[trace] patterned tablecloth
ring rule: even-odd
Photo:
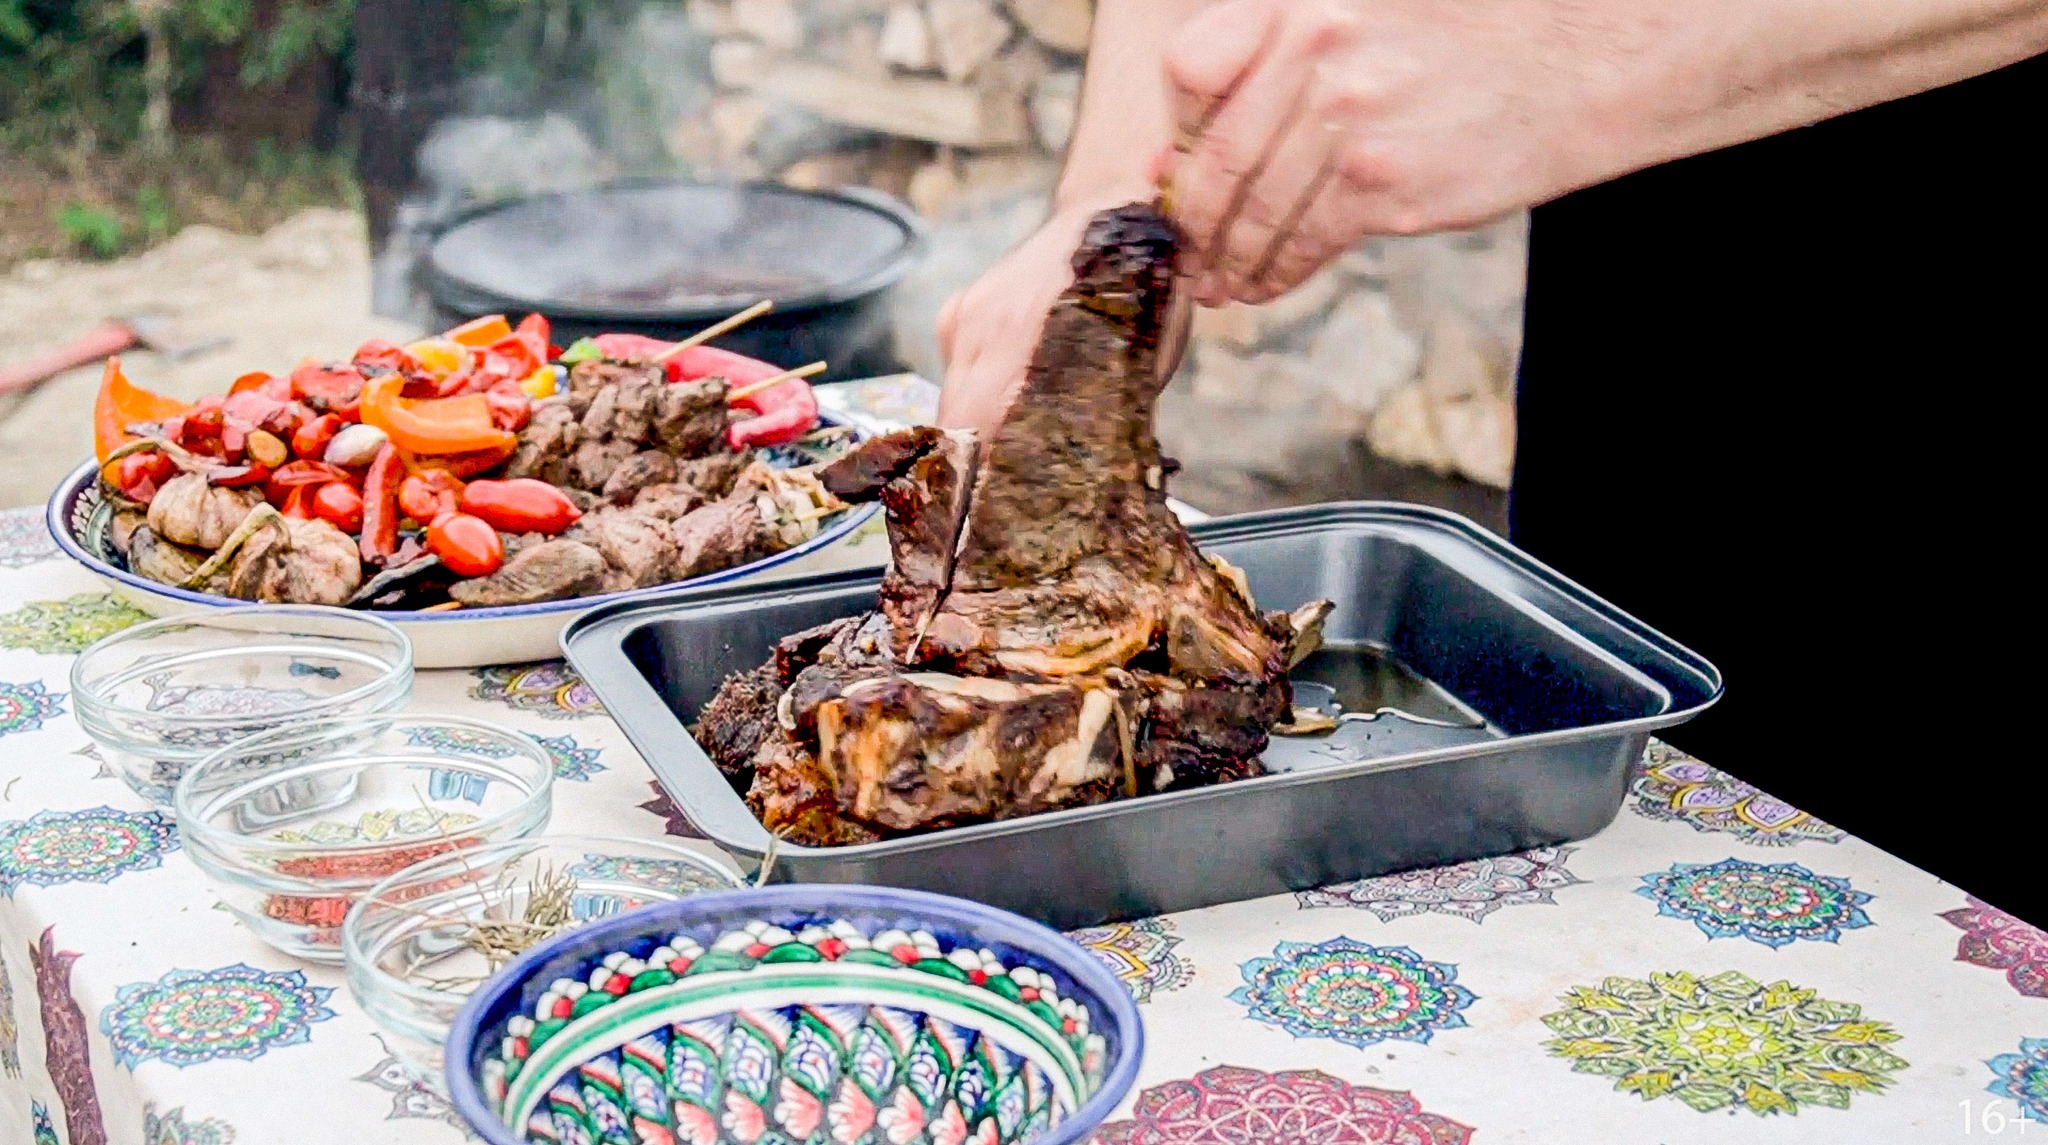
[[[1137,1090],[1100,1136],[1105,1143],[1615,1143],[1619,1145],[1744,1142],[1917,1143],[2048,1134],[2048,935],[1702,763],[1658,744],[1640,765],[1618,820],[1590,841],[1075,933],[1130,985],[1147,1023],[1149,1047]],[[443,1100],[408,1075],[349,997],[338,969],[300,964],[260,943],[224,912],[167,821],[111,774],[73,718],[66,675],[73,655],[93,640],[143,618],[54,551],[36,511],[0,512],[0,1144],[325,1145],[459,1142],[466,1134]],[[631,835],[686,830],[589,690],[560,663],[420,674],[413,710],[483,716],[538,736],[554,755],[560,779],[552,830]]]

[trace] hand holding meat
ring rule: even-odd
[[[1074,282],[1053,303],[1018,398],[988,433],[920,427],[872,440],[819,472],[826,490],[844,500],[883,502],[893,554],[876,612],[786,637],[762,669],[733,677],[704,709],[695,731],[770,830],[805,845],[835,845],[1257,775],[1268,728],[1291,711],[1287,669],[1317,641],[1325,602],[1293,614],[1258,611],[1236,569],[1200,553],[1166,503],[1165,479],[1173,467],[1153,435],[1157,341],[1172,286],[1177,232],[1153,207],[1133,205],[1093,216],[1071,261]]]

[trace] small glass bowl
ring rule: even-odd
[[[529,946],[539,933],[523,926],[539,889],[552,879],[573,879],[573,890],[555,901],[573,926],[650,903],[743,886],[740,876],[724,863],[686,845],[662,840],[560,835],[540,836],[448,854],[412,866],[381,881],[362,896],[347,917],[341,933],[347,980],[356,1002],[380,1025],[392,1050],[436,1092],[444,1088],[442,1048],[453,1018],[471,991],[494,968],[476,944],[489,936],[477,924],[494,925],[504,934],[522,930]]]
[[[132,789],[159,806],[169,806],[177,781],[187,768],[231,743],[280,726],[325,718],[379,714],[401,709],[410,697],[414,672],[413,652],[408,638],[391,623],[359,612],[308,606],[255,605],[222,608],[134,625],[92,644],[73,664],[70,683],[78,720]]]
[[[380,880],[426,859],[538,834],[550,817],[553,769],[548,751],[529,737],[479,721],[455,718],[374,716],[294,724],[237,742],[188,769],[176,788],[173,805],[184,851],[212,878],[227,907],[264,941],[293,956],[332,964],[342,961],[341,926],[351,904]]]

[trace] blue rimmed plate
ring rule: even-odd
[[[528,605],[464,609],[448,612],[375,611],[375,615],[396,625],[412,641],[416,666],[425,669],[523,663],[559,657],[559,633],[570,622],[597,607],[638,596],[738,580],[809,557],[854,535],[880,511],[876,504],[854,506],[826,522],[815,537],[789,549],[701,577],[647,588]],[[67,476],[49,499],[47,524],[60,549],[107,582],[118,597],[159,618],[182,615],[204,609],[237,606],[248,602],[168,586],[131,573],[118,562],[93,518],[100,506],[95,463],[88,460]],[[804,461],[787,448],[768,451],[770,462],[784,467]],[[820,419],[826,426],[849,423],[828,415]]]

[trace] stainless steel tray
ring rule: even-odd
[[[1391,717],[1345,726],[1329,740],[1277,739],[1265,758],[1273,774],[1226,784],[844,848],[776,847],[775,880],[891,884],[971,897],[1065,928],[1199,907],[1583,838],[1607,826],[1622,804],[1631,767],[1653,731],[1687,721],[1720,696],[1720,673],[1706,661],[1459,516],[1414,506],[1356,501],[1205,521],[1191,530],[1200,544],[1243,569],[1262,608],[1288,608],[1321,596],[1336,602],[1325,633],[1334,645],[1384,650],[1433,684],[1439,710],[1483,716],[1484,728],[1449,728]],[[689,821],[710,840],[744,858],[762,859],[771,839],[685,728],[727,674],[759,665],[779,636],[874,606],[878,571],[858,570],[752,587],[694,590],[619,604],[587,615],[564,631],[562,645]]]

